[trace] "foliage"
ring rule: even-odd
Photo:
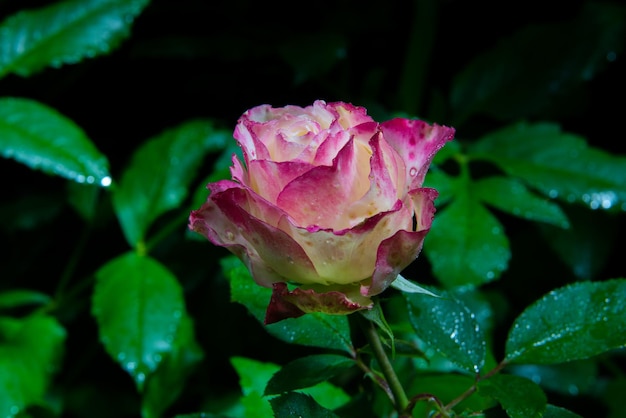
[[[412,416],[624,417],[621,400],[626,383],[626,274],[618,238],[624,234],[626,203],[626,149],[619,139],[626,31],[626,8],[619,2],[578,1],[549,12],[544,3],[523,3],[514,17],[500,2],[481,7],[461,1],[423,0],[352,5],[339,1],[328,10],[305,11],[250,1],[219,4],[197,0],[76,0],[0,2],[0,166],[6,185],[0,208],[4,246],[0,282],[0,416],[5,417],[317,417],[398,417],[392,400],[397,396],[374,343],[358,332],[364,320],[374,328],[408,398],[407,413]],[[402,114],[456,127],[457,138],[437,155],[425,182],[439,191],[436,216],[421,257],[404,271],[398,286],[383,293],[370,315],[332,316],[312,314],[266,326],[261,324],[271,291],[255,285],[242,262],[187,231],[187,215],[207,198],[206,182],[229,177],[234,122],[245,109],[264,103],[307,105],[316,99],[341,100],[364,106],[377,121]],[[406,292],[416,282],[420,284],[433,294]]]

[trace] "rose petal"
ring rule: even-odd
[[[330,228],[339,230],[350,226],[344,222],[344,213],[347,206],[364,195],[369,188],[368,179],[369,168],[357,163],[365,152],[369,160],[370,149],[357,142],[350,140],[341,150],[333,162],[333,166],[317,166],[288,184],[279,195],[277,199],[277,205],[287,212],[299,226],[306,227],[315,225],[325,228]],[[319,190],[322,186],[326,187],[324,191]],[[364,174],[363,170],[367,170]]]
[[[410,190],[420,187],[423,183],[424,177],[435,154],[445,143],[454,137],[455,129],[434,124],[432,126],[421,120],[412,120],[397,118],[381,123],[381,129],[386,140],[406,162],[406,184]]]
[[[341,284],[358,283],[371,278],[376,265],[376,257],[379,245],[384,240],[390,237],[399,229],[412,230],[412,206],[407,207],[398,201],[391,211],[380,213],[368,219],[364,222],[350,229],[335,231],[328,229],[306,229],[297,227],[289,223],[285,218],[281,219],[279,227],[298,242],[313,263],[319,276],[318,283],[323,284]]]
[[[239,186],[211,194],[208,201],[197,211],[192,211],[190,219],[190,227],[206,236],[213,243],[226,247],[242,259],[249,267],[255,280],[261,285],[268,287],[274,282],[292,280],[302,283],[315,282],[318,275],[311,261],[305,252],[294,239],[278,228],[266,221],[278,223],[280,218],[285,216],[282,212],[251,192]],[[264,222],[253,214],[254,213],[263,215]]]
[[[363,286],[361,290],[362,294],[368,296],[376,295],[385,290],[408,265],[416,259],[421,251],[425,237],[431,226],[435,211],[434,201],[437,196],[437,191],[428,187],[411,191],[410,196],[413,202],[417,218],[417,226],[415,231],[400,230],[391,237],[383,241],[377,251],[375,271],[370,285]]]
[[[267,160],[256,160],[250,162],[248,166],[249,176],[249,183],[245,183],[258,194],[273,204],[276,204],[278,196],[285,186],[296,178],[302,175],[313,168],[311,164],[295,161],[276,162]]]
[[[265,324],[271,324],[287,318],[295,318],[307,313],[319,312],[328,314],[343,315],[349,314],[359,310],[372,308],[373,303],[370,299],[359,294],[358,289],[351,285],[352,289],[344,287],[333,290],[326,288],[324,292],[319,292],[311,288],[307,289],[297,288],[290,292],[285,283],[275,283],[273,286],[273,291],[271,299],[266,312]]]

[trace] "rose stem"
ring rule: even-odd
[[[385,351],[379,335],[374,323],[364,318],[360,318],[363,330],[373,352],[375,357],[378,362],[382,372],[386,379],[395,401],[395,405],[396,409],[400,414],[404,411],[408,404],[408,399],[402,386]]]

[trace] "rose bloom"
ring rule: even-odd
[[[346,314],[374,306],[371,297],[382,293],[418,255],[433,219],[436,190],[421,186],[434,154],[455,135],[453,128],[403,118],[377,123],[366,113],[366,109],[341,102],[329,103],[319,100],[309,107],[287,106],[279,109],[264,104],[246,111],[238,121],[234,135],[243,151],[245,165],[233,154],[232,179],[209,184],[210,195],[202,208],[191,212],[189,228],[208,238],[213,244],[227,248],[245,263],[257,284],[274,289],[265,317],[266,324],[312,312]]]

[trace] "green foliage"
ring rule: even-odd
[[[580,282],[552,291],[525,310],[515,321],[510,331],[506,345],[506,360],[510,362],[544,364],[559,363],[591,357],[626,345],[626,308],[621,302],[626,296],[626,279],[615,279],[602,282]]]
[[[250,1],[212,3],[200,0],[55,0],[43,2],[0,2],[0,171],[4,180],[0,211],[3,248],[0,266],[0,417],[238,418],[303,417],[379,418],[394,416],[623,417],[626,333],[626,283],[621,242],[626,224],[626,151],[620,139],[626,39],[626,7],[618,1],[571,3],[552,13],[542,4],[523,3],[512,17],[493,21],[503,7],[495,2],[485,8],[457,0],[379,3],[334,4],[331,13],[320,12],[306,25],[268,4]],[[401,115],[455,127],[457,136],[436,155],[424,185],[438,189],[437,211],[422,254],[376,301],[375,309],[350,316],[310,314],[265,326],[263,321],[272,290],[258,286],[241,260],[187,230],[188,214],[207,200],[206,183],[230,178],[231,157],[242,152],[231,136],[237,117],[254,105],[305,105],[318,98],[364,106],[377,121]],[[489,25],[488,38],[475,28]]]
[[[133,378],[139,390],[143,391],[146,377],[155,372],[163,360],[164,355],[174,352],[174,340],[181,323],[185,308],[181,287],[174,276],[156,260],[133,253],[127,253],[110,261],[96,273],[96,285],[93,295],[92,312],[98,324],[100,338],[110,356],[116,360]]]
[[[106,186],[110,183],[107,158],[99,152],[80,127],[53,109],[30,99],[5,97],[0,99],[0,135],[3,139],[0,143],[0,151],[5,158],[11,158],[32,168],[41,170],[47,173],[54,174],[82,183],[93,183]]]
[[[4,20],[0,26],[0,77],[12,73],[27,77],[49,66],[58,67],[64,64],[73,64],[89,58],[108,53],[118,47],[121,42],[129,36],[131,23],[148,4],[150,0],[67,0],[36,10],[24,10]]]

